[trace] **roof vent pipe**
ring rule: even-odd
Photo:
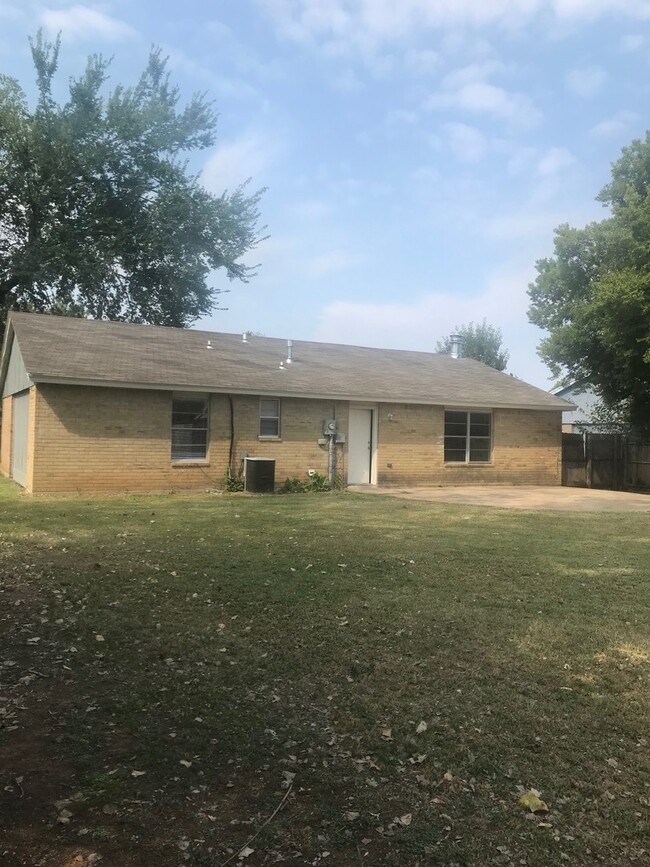
[[[451,347],[450,353],[452,358],[458,359],[458,358],[462,357],[462,348],[463,340],[461,335],[457,334],[450,335]]]
[[[290,365],[293,361],[292,352],[293,344],[292,340],[287,340],[287,354],[286,363]]]
[[[242,334],[242,343],[247,343],[248,341],[248,333],[249,332],[245,331]]]

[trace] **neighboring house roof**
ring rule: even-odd
[[[13,332],[16,338],[27,371],[33,383],[60,383],[241,393],[459,406],[564,410],[572,408],[566,401],[474,360],[439,354],[300,341],[293,341],[294,363],[281,370],[278,364],[287,357],[287,340],[253,336],[243,343],[241,335],[13,312],[8,322],[0,378],[4,379]]]
[[[585,393],[592,394],[594,393],[591,385],[588,380],[584,379],[574,380],[565,385],[557,386],[551,390],[551,393],[561,397],[568,394],[577,395]]]
[[[577,425],[585,427],[595,425],[592,421],[592,414],[594,410],[600,403],[600,399],[587,379],[572,381],[568,385],[556,387],[552,392],[555,396],[572,402],[573,406],[563,413],[563,423]]]

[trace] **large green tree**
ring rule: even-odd
[[[30,41],[39,95],[33,110],[17,80],[0,75],[0,317],[3,321],[8,309],[29,309],[179,326],[186,325],[213,309],[218,293],[210,285],[213,270],[223,268],[230,278],[246,281],[255,269],[247,267],[241,258],[260,241],[258,204],[262,190],[249,196],[244,186],[213,196],[188,169],[187,155],[215,143],[216,113],[204,95],[195,95],[181,107],[178,88],[172,85],[160,50],[152,49],[146,69],[134,87],[117,86],[106,94],[109,61],[98,55],[90,56],[82,76],[71,80],[66,103],[58,104],[53,95],[53,82],[58,64],[60,40],[50,44],[40,34]]]
[[[540,344],[539,353],[555,375],[567,380],[588,380],[609,410],[624,411],[631,427],[645,432],[650,431],[650,136],[649,132],[644,140],[637,140],[623,150],[623,155],[612,167],[611,180],[597,198],[610,209],[610,215],[579,230],[563,224],[556,229],[554,256],[537,261],[538,276],[529,289],[530,302],[529,319],[550,333]]]
[[[484,319],[479,325],[472,322],[457,327],[455,333],[462,338],[462,355],[479,361],[500,371],[505,370],[509,357],[509,352],[502,347],[502,334],[501,330],[491,325]],[[448,336],[437,342],[436,352],[450,354],[452,347],[451,336]]]

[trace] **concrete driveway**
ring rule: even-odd
[[[533,510],[551,510],[593,512],[650,512],[650,495],[611,491],[556,486],[552,487],[530,486],[485,486],[431,487],[397,487],[349,486],[350,491],[432,502]]]

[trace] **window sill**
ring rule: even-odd
[[[493,467],[495,463],[491,461],[489,462],[446,462],[444,465],[445,468],[464,468]]]
[[[269,442],[267,441],[276,442],[282,442],[282,438],[278,436],[258,436],[258,441],[263,442]]]
[[[202,467],[209,467],[211,463],[207,460],[172,460],[171,464],[172,468]]]

